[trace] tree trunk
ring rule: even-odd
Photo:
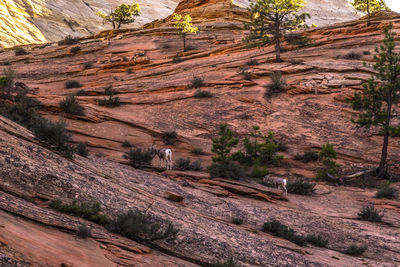
[[[112,21],[113,29],[117,28],[116,27],[115,23],[116,22]]]
[[[377,171],[378,175],[378,176],[382,177],[385,173],[385,169],[388,151],[389,137],[389,131],[391,118],[392,108],[392,101],[391,96],[392,92],[390,90],[387,100],[388,115],[387,120],[385,124],[384,135],[384,140],[382,150],[380,163]]]
[[[371,23],[370,18],[370,11],[369,4],[369,0],[367,0],[367,8],[368,20],[367,24],[369,27]]]
[[[117,30],[118,29],[120,29],[122,23],[120,22],[118,22]]]
[[[282,61],[280,56],[281,52],[280,43],[280,36],[279,21],[278,14],[276,14],[275,27],[275,39],[276,43],[275,47],[276,51],[276,62],[280,62]]]
[[[183,37],[183,49],[184,47],[183,52],[186,52],[186,35],[184,32]]]

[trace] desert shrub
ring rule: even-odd
[[[394,199],[398,198],[398,190],[395,188],[391,187],[389,182],[387,182],[378,190],[375,197],[378,198]]]
[[[125,140],[126,141],[122,142],[122,147],[128,147],[128,148],[132,147],[132,145],[129,141]]]
[[[191,150],[191,153],[197,155],[203,155],[205,154],[202,148],[195,148]]]
[[[265,177],[268,173],[267,169],[264,167],[260,166],[260,165],[259,161],[256,161],[252,167],[251,176],[253,178],[260,178]]]
[[[321,235],[317,235],[311,234],[313,235],[308,235],[306,236],[306,240],[307,242],[316,246],[326,248],[329,243],[329,241],[322,236]]]
[[[304,179],[297,179],[294,181],[289,180],[287,186],[288,193],[290,193],[302,195],[310,195],[314,193],[316,189],[315,188],[316,184],[315,183],[311,183],[308,181]]]
[[[75,80],[70,80],[66,82],[65,85],[65,89],[80,88],[82,87],[82,85],[79,81]]]
[[[174,168],[175,169],[180,170],[197,171],[201,171],[202,169],[202,162],[201,160],[197,160],[193,162],[191,162],[190,158],[179,158],[175,161]]]
[[[198,89],[197,89],[194,95],[195,98],[212,98],[214,96],[211,92]]]
[[[99,106],[103,106],[111,108],[117,107],[121,105],[120,98],[118,97],[114,97],[110,96],[107,98],[105,98],[98,101]]]
[[[60,150],[67,150],[71,148],[67,146],[70,139],[70,135],[66,128],[66,122],[62,121],[54,122],[45,118],[40,117],[35,119],[33,125],[33,131],[36,137],[40,140],[50,145],[55,147]]]
[[[295,65],[304,65],[304,61],[302,60],[291,59],[289,60],[290,64]]]
[[[270,84],[263,86],[267,89],[266,90],[264,94],[264,97],[267,98],[271,97],[273,94],[277,94],[281,93],[285,91],[286,84],[284,80],[282,79],[282,75],[280,71],[276,71],[271,74],[271,78],[272,80]]]
[[[104,94],[108,96],[112,96],[116,94],[117,92],[117,91],[113,89],[112,85],[107,86],[104,90]]]
[[[142,168],[146,166],[150,166],[155,154],[153,150],[149,149],[134,148],[124,154],[124,158],[128,160],[129,160],[130,165],[131,165],[136,168]]]
[[[69,35],[64,38],[64,39],[59,41],[58,44],[59,45],[70,45],[75,44],[79,42],[79,39],[77,38],[73,38],[73,37]]]
[[[378,211],[375,207],[373,203],[368,203],[367,205],[363,205],[363,206],[358,214],[359,218],[363,220],[375,222],[381,222],[383,217],[384,217],[384,211]]]
[[[173,56],[172,62],[175,64],[183,62],[183,59],[181,57],[177,56],[175,56],[174,58]]]
[[[15,56],[27,55],[30,53],[24,49],[25,48],[19,47],[14,50]]]
[[[78,202],[74,200],[71,204],[64,204],[61,200],[57,199],[58,200],[53,200],[50,204],[50,208],[54,209],[60,212],[71,214],[71,215],[85,219],[101,225],[105,225],[108,221],[106,216],[101,213],[102,209],[101,208],[101,204],[97,202],[96,203],[84,202],[78,204]]]
[[[145,241],[150,241],[163,239],[168,241],[172,241],[176,238],[179,231],[171,222],[167,221],[160,221],[138,210],[130,210],[127,212],[119,215],[116,219],[111,221],[106,227],[112,232],[120,234],[128,238],[138,242]]]
[[[171,48],[171,45],[169,43],[165,43],[160,47],[163,49],[167,49]]]
[[[208,168],[211,177],[215,178],[216,177],[225,178],[235,180],[239,180],[245,177],[245,173],[243,168],[238,164],[232,161],[228,160],[227,160],[215,162],[210,166]]]
[[[76,150],[77,154],[78,154],[83,157],[87,157],[89,154],[89,152],[87,148],[88,144],[87,142],[82,142],[78,144]]]
[[[200,87],[204,86],[204,82],[203,78],[197,76],[193,76],[193,78],[191,82],[189,87],[192,88],[202,88]]]
[[[350,52],[342,56],[343,59],[356,60],[360,60],[362,58],[362,54],[358,53],[354,51],[350,51]]]
[[[262,230],[273,235],[284,238],[298,245],[303,246],[306,244],[306,239],[302,236],[296,234],[295,230],[292,229],[283,224],[276,220],[272,220],[263,224]]]
[[[20,92],[14,99],[15,103],[14,105],[4,104],[0,104],[0,114],[5,117],[31,130],[34,124],[34,119],[39,116],[36,111],[39,109],[40,103],[38,100],[26,96],[25,92]]]
[[[6,98],[10,99],[11,97],[12,92],[14,83],[15,76],[15,72],[13,68],[11,67],[7,67],[9,68],[4,69],[2,75],[1,77],[0,75],[0,93],[1,93],[0,97],[2,98]]]
[[[317,153],[313,151],[305,151],[303,155],[297,154],[294,159],[297,160],[301,161],[305,163],[316,161],[320,158],[319,157],[318,153]]]
[[[70,50],[71,53],[79,53],[77,52],[81,51],[81,47],[77,46],[76,47],[72,47]]]
[[[258,63],[257,59],[250,59],[245,63],[249,66],[254,66],[259,65],[259,61]]]
[[[176,131],[166,131],[164,132],[163,132],[161,137],[165,145],[175,145],[178,139],[178,135],[177,135]]]
[[[89,69],[93,67],[93,62],[88,62],[84,64],[84,69]]]
[[[227,260],[223,262],[219,262],[211,265],[211,267],[241,267],[241,265],[237,263],[232,259],[227,259]]]
[[[91,229],[85,224],[81,224],[78,228],[77,235],[78,237],[83,238],[87,238],[91,236]]]
[[[292,45],[294,45],[298,47],[299,48],[312,46],[314,45],[313,40],[306,36],[302,36],[301,34],[295,33],[290,33],[285,36],[286,41]]]
[[[132,74],[133,73],[133,69],[132,68],[128,68],[126,71],[127,74]]]
[[[236,218],[232,218],[232,223],[236,225],[240,225],[243,224],[243,219],[238,217],[234,217]]]
[[[367,249],[367,246],[365,245],[360,245],[352,244],[346,249],[345,253],[349,255],[356,256],[362,255]]]
[[[78,91],[73,95],[78,96],[87,96],[88,95],[87,91],[83,90],[80,90]]]
[[[363,55],[371,55],[371,52],[369,50],[365,50],[364,52],[363,50]]]
[[[70,114],[75,115],[82,116],[84,115],[84,111],[83,107],[79,104],[74,95],[69,95],[71,96],[68,96],[59,103],[60,106],[63,111]]]
[[[185,51],[190,51],[198,49],[194,46],[189,44],[190,45],[186,45]]]

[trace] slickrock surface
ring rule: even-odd
[[[86,36],[95,34],[101,30],[110,29],[111,25],[102,23],[102,19],[96,16],[97,11],[109,12],[122,3],[128,3],[132,1],[121,0],[8,0],[0,0],[0,46],[9,47],[16,45],[50,42],[58,41],[68,35],[77,36]],[[245,8],[250,4],[248,0],[237,1],[225,0],[189,1],[183,0],[177,11],[189,8],[197,8],[200,13],[192,13],[198,19],[194,21],[201,24],[207,21],[210,17],[214,19],[224,17],[228,17],[242,21],[246,14]],[[321,26],[354,19],[360,16],[345,0],[326,1],[314,0],[309,0],[306,11],[312,15],[310,22]],[[169,16],[181,1],[175,0],[152,1],[146,0],[137,0],[142,9],[141,15],[133,25],[124,26],[124,28],[137,27],[146,23]],[[207,16],[201,17],[207,12]]]
[[[128,151],[120,145],[126,140],[139,147],[148,147],[155,141],[158,147],[162,146],[161,132],[177,130],[178,144],[172,147],[175,159],[182,156],[202,159],[206,167],[210,160],[211,137],[216,135],[219,124],[226,122],[240,135],[246,135],[254,124],[260,125],[262,132],[275,131],[278,139],[288,146],[282,167],[270,171],[292,177],[297,174],[312,178],[319,163],[305,164],[291,160],[294,155],[311,148],[318,149],[327,142],[334,144],[341,164],[348,170],[354,164],[367,168],[378,162],[381,140],[376,129],[364,133],[349,122],[354,113],[344,99],[352,94],[373,72],[361,62],[371,62],[374,48],[383,40],[382,29],[392,19],[396,31],[400,32],[400,15],[393,13],[380,13],[368,28],[363,20],[317,29],[304,33],[315,42],[315,46],[298,49],[285,43],[284,63],[275,64],[273,47],[245,49],[242,43],[243,31],[216,27],[189,37],[188,43],[195,49],[181,54],[182,42],[169,27],[139,31],[104,32],[95,39],[86,39],[74,46],[29,47],[29,55],[17,56],[11,51],[0,53],[0,63],[9,62],[17,74],[16,80],[25,83],[36,91],[33,96],[42,102],[42,114],[52,119],[65,118],[76,142],[88,141],[91,157],[68,160],[45,148],[25,129],[0,116],[0,226],[0,251],[6,260],[50,266],[63,263],[72,264],[78,259],[89,265],[102,258],[105,264],[149,266],[183,266],[202,265],[232,258],[246,266],[396,266],[400,263],[399,202],[373,199],[376,190],[318,184],[315,197],[288,194],[288,201],[280,198],[276,191],[256,183],[210,180],[206,173],[189,173],[173,171],[158,173],[137,170],[123,164],[123,153]],[[138,208],[155,216],[172,221],[180,230],[178,237],[172,244],[159,241],[148,247],[112,234],[93,224],[93,238],[83,241],[73,235],[82,220],[48,209],[48,202],[57,198],[67,201],[100,201],[108,217],[130,208]],[[299,247],[287,241],[261,232],[262,223],[276,218],[302,234],[320,234],[329,239],[329,248]],[[85,109],[85,116],[75,117],[62,113],[58,103],[67,95],[84,89],[89,95],[76,97]],[[371,223],[358,220],[356,215],[362,204],[373,201],[379,209],[386,208],[384,223]],[[281,70],[288,86],[287,92],[267,99],[263,97],[271,72]],[[123,105],[113,109],[99,106],[97,101],[104,98],[104,88],[110,85],[118,92]],[[195,90],[188,86],[195,75],[204,78],[205,85],[200,89],[212,92],[215,97],[205,99],[193,98]],[[400,141],[391,138],[389,157],[394,171],[399,169]],[[352,243],[366,244],[369,248],[362,257],[352,257],[342,253]],[[84,87],[76,89],[63,89],[67,80],[79,80]],[[350,50],[362,54],[362,60],[342,59]],[[202,148],[207,154],[203,156],[190,155],[192,148]],[[234,217],[244,218],[244,224],[240,226],[231,223]],[[83,49],[73,55],[69,49],[78,45]],[[173,58],[178,54],[183,61],[173,64]],[[248,66],[249,59],[256,59],[259,64]],[[245,80],[243,71],[249,72],[251,79]],[[179,202],[167,198],[173,194]],[[30,242],[39,245],[35,247],[27,246]],[[79,247],[80,253],[70,256]],[[0,65],[0,72],[8,66]],[[372,55],[363,55],[369,50]],[[46,247],[46,242],[55,245]]]

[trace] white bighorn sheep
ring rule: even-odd
[[[156,148],[154,144],[153,144],[151,148],[151,149],[158,157],[160,161],[160,167],[162,167],[162,163],[165,161],[165,166],[167,170],[173,169],[172,168],[172,151],[171,149],[163,148],[159,150]]]
[[[268,175],[264,177],[264,182],[265,182],[269,181],[273,183],[275,187],[280,188],[283,192],[286,197],[287,195],[287,186],[286,188],[287,183],[287,179],[282,178],[278,177],[273,177],[269,175]]]

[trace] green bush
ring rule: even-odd
[[[40,140],[61,150],[64,150],[67,146],[67,144],[70,140],[70,135],[66,128],[66,122],[64,121],[53,122],[47,119],[43,118],[36,118],[33,127],[33,131],[36,137]]]
[[[267,169],[264,167],[260,166],[259,161],[256,161],[253,166],[252,168],[251,175],[252,178],[261,178],[265,177],[268,173]]]
[[[362,255],[367,249],[367,246],[365,245],[360,245],[352,244],[346,249],[345,253],[349,255],[356,256]]]
[[[314,193],[316,189],[315,188],[316,184],[315,183],[311,183],[308,181],[304,179],[297,179],[294,181],[289,180],[287,185],[287,189],[288,193],[290,193],[302,195],[310,195]]]
[[[302,36],[301,34],[295,33],[290,33],[285,36],[286,41],[289,43],[289,44],[297,46],[299,48],[313,46],[314,44],[313,40],[306,36]]]
[[[342,56],[343,59],[356,60],[360,60],[362,58],[362,54],[352,51]]]
[[[223,262],[219,262],[211,265],[211,267],[239,267],[243,266],[237,263],[232,259],[229,259]]]
[[[240,225],[243,224],[243,219],[242,218],[234,217],[236,218],[232,218],[232,223],[236,225]]]
[[[211,92],[198,89],[197,89],[194,95],[195,98],[212,98],[214,96]]]
[[[190,85],[190,88],[202,88],[200,87],[204,86],[204,82],[203,78],[197,76],[193,76],[193,78]]]
[[[385,183],[377,192],[375,197],[378,198],[394,199],[398,198],[398,191],[397,189],[390,186],[390,183]]]
[[[191,150],[191,153],[197,155],[203,155],[205,154],[202,148],[195,148]]]
[[[75,53],[79,53],[77,52],[81,51],[81,47],[77,46],[76,47],[72,47],[70,50],[70,52],[74,54]]]
[[[11,99],[13,88],[14,83],[15,73],[14,69],[11,67],[7,67],[9,68],[4,69],[2,74],[4,75],[2,76],[0,76],[0,93],[1,93],[0,97],[3,98]]]
[[[86,142],[82,142],[78,144],[77,147],[76,151],[79,155],[83,157],[87,157],[89,154],[89,150],[87,149],[88,143]]]
[[[163,141],[165,145],[170,145],[174,146],[176,143],[178,139],[178,135],[177,135],[176,131],[165,131],[167,132],[163,132],[161,136]]]
[[[155,156],[154,150],[148,149],[134,148],[124,154],[124,158],[128,160],[129,160],[131,166],[135,168],[142,168],[146,166],[151,166],[152,161]]]
[[[181,57],[177,56],[175,56],[174,58],[173,56],[172,62],[176,64],[179,63],[183,62],[183,59]]]
[[[25,48],[19,47],[14,50],[15,56],[27,55],[30,53],[24,49]]]
[[[63,99],[59,104],[62,110],[65,112],[73,115],[82,116],[84,115],[84,108],[79,104],[74,95],[70,95]]]
[[[78,91],[73,95],[78,96],[87,96],[88,95],[87,91],[83,90],[80,90]]]
[[[115,97],[109,96],[109,98],[105,98],[101,100],[98,101],[99,106],[103,106],[111,108],[117,107],[121,105],[120,99],[119,97]]]
[[[242,74],[244,79],[250,81],[252,79],[251,74],[251,73],[245,70],[241,71],[241,73]]]
[[[101,213],[102,209],[101,208],[101,204],[97,202],[95,203],[84,202],[79,204],[75,200],[70,204],[64,204],[61,200],[57,199],[58,200],[53,200],[50,204],[50,208],[54,209],[60,212],[67,213],[72,215],[78,217],[91,221],[100,225],[105,225],[108,221],[106,216]]]
[[[282,79],[282,75],[280,71],[274,71],[271,76],[272,81],[270,84],[263,86],[267,89],[266,90],[264,94],[264,97],[267,98],[271,97],[274,94],[278,94],[284,92],[286,88],[286,82]]]
[[[298,160],[304,162],[302,163],[307,163],[311,162],[316,161],[320,158],[319,157],[318,153],[317,153],[313,151],[307,151],[302,155],[297,154],[295,157],[295,160]]]
[[[127,147],[128,148],[132,147],[132,145],[129,141],[125,140],[122,144],[122,147]]]
[[[117,91],[113,89],[112,85],[108,86],[104,89],[104,94],[108,96],[112,96],[116,94],[117,92]]]
[[[308,235],[307,234],[306,239],[307,242],[316,246],[326,248],[329,243],[329,241],[322,236],[320,235]]]
[[[88,62],[84,64],[84,69],[89,69],[93,67],[93,62]]]
[[[202,162],[201,160],[197,160],[193,162],[191,162],[190,158],[179,158],[175,161],[174,168],[174,169],[181,170],[196,171],[200,171],[203,169],[202,166]]]
[[[384,217],[384,211],[378,211],[375,207],[373,203],[368,203],[367,205],[363,205],[363,206],[358,214],[359,218],[363,220],[374,222],[381,222],[383,217]]]
[[[259,65],[259,61],[258,63],[257,59],[250,59],[245,63],[249,66],[255,66]]]
[[[154,218],[138,210],[130,210],[127,212],[119,215],[116,219],[111,221],[106,227],[112,232],[120,234],[128,238],[138,242],[145,241],[150,241],[163,239],[169,241],[175,240],[179,231],[171,222],[167,221],[163,221],[161,222]]]
[[[364,53],[362,54],[367,55],[371,55],[371,52],[367,50],[366,50],[362,52]]]
[[[303,246],[306,244],[306,239],[302,236],[297,235],[295,231],[292,229],[283,224],[276,220],[272,220],[263,224],[262,230],[273,235],[284,238],[298,245]]]
[[[221,161],[215,162],[210,166],[208,168],[211,177],[213,178],[217,177],[230,179],[235,180],[239,180],[245,177],[245,174],[243,168],[239,165],[234,162],[229,160],[224,160],[226,161]]]
[[[37,110],[39,109],[40,103],[38,100],[28,97],[25,93],[21,93],[16,96],[14,105],[0,104],[0,114],[5,117],[29,129],[33,129],[35,118],[39,117]]]
[[[332,159],[336,159],[337,155],[337,154],[332,144],[328,143],[323,145],[320,153],[319,156],[322,159],[328,159],[326,158]]]
[[[336,159],[337,155],[337,154],[332,144],[326,143],[328,144],[323,145],[320,153],[319,156],[322,161],[323,167],[317,171],[317,177],[316,175],[317,180],[324,180],[330,182],[334,181],[328,176],[338,177],[339,173],[339,168],[340,166],[332,159]]]
[[[78,237],[83,238],[87,238],[91,236],[91,229],[85,224],[81,224],[78,228],[77,235]]]
[[[65,85],[65,89],[80,88],[82,87],[82,85],[79,81],[75,80],[70,80],[66,82]]]
[[[64,38],[64,39],[59,41],[58,44],[59,45],[70,45],[75,44],[79,42],[79,39],[77,38],[73,38],[73,37],[69,35]]]

